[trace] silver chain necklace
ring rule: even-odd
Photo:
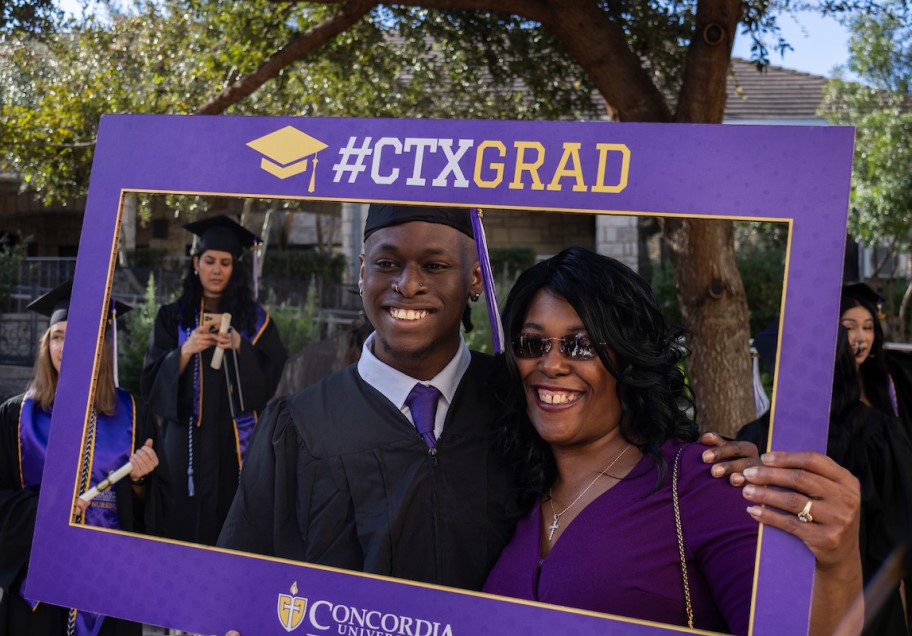
[[[630,447],[629,443],[603,471],[599,472],[586,488],[565,508],[560,513],[556,512],[553,501],[552,493],[552,489],[549,487],[549,502],[553,516],[552,524],[548,527],[549,533],[548,540],[552,542],[554,534],[559,527],[559,519],[564,514],[578,502],[594,485],[597,481],[609,471],[626,452]]]

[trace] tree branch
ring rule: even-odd
[[[473,10],[512,14],[543,24],[554,16],[547,0],[402,0],[383,3],[389,5],[419,7],[434,10],[448,10],[452,11],[463,10]],[[293,2],[313,4],[339,4],[338,0],[292,0]],[[272,0],[276,2],[285,3],[289,0]]]
[[[612,113],[619,121],[662,122],[670,121],[670,113],[665,99],[650,77],[642,61],[629,46],[627,37],[623,31],[594,0],[549,0],[556,18],[543,24],[562,42],[590,79]]]
[[[334,15],[295,38],[274,54],[252,73],[231,84],[215,97],[198,109],[195,113],[208,115],[221,114],[226,109],[251,94],[266,82],[307,53],[314,50],[353,25],[378,4],[378,0],[349,0]]]
[[[726,101],[726,88],[731,59],[731,52],[738,24],[741,19],[743,8],[740,0],[698,0],[694,33],[689,45],[682,83],[674,121],[684,123],[722,123]]]

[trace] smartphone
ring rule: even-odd
[[[222,318],[222,314],[218,313],[204,313],[202,322],[203,326],[208,326],[210,332],[217,332],[220,327]]]

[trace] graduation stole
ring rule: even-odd
[[[90,483],[97,483],[107,478],[109,472],[117,469],[129,460],[134,448],[135,405],[131,393],[118,388],[115,415],[97,414],[94,435],[85,441],[90,459]],[[47,452],[47,443],[51,419],[51,414],[45,411],[27,395],[22,402],[19,421],[19,447],[20,481],[22,488],[39,490]],[[94,526],[115,529],[119,529],[119,524],[113,490],[107,490],[91,502],[85,514],[85,523]]]
[[[242,411],[237,407],[233,423],[238,463],[239,469],[242,465],[244,456],[252,432],[257,420],[257,414],[255,410]],[[203,402],[203,384],[200,380],[200,372],[202,368],[202,351],[194,356],[193,360],[194,370],[193,410],[190,423],[198,427],[202,425]],[[237,329],[240,335],[253,345],[257,343],[270,321],[270,315],[259,304],[255,304],[255,319],[253,327],[249,329]],[[201,298],[199,311],[194,326],[178,329],[178,347],[182,346],[189,338],[193,331],[201,324],[204,312],[204,300]],[[192,472],[190,472],[190,482],[187,487],[192,493]],[[190,457],[192,463],[192,438],[190,444]],[[229,394],[227,399],[235,399]]]
[[[135,404],[131,394],[125,390],[117,389],[117,402],[115,416],[97,415],[94,433],[87,441],[83,453],[89,452],[91,483],[97,483],[108,477],[108,472],[115,470],[126,462],[132,454],[135,442]],[[20,483],[23,488],[39,490],[46,458],[48,434],[50,429],[51,416],[27,395],[22,401],[19,420],[19,449]],[[83,517],[82,523],[99,527],[119,529],[115,492],[111,489],[102,493],[91,502]],[[84,611],[70,610],[68,617],[68,632],[78,636],[97,636],[102,626],[104,616]],[[40,603],[24,597],[25,579],[18,592],[34,610]]]

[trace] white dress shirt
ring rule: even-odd
[[[388,399],[414,424],[409,407],[404,404],[416,382],[436,387],[441,393],[436,413],[434,432],[436,438],[440,438],[449,406],[452,402],[456,390],[471,361],[471,355],[461,335],[459,347],[454,357],[437,375],[429,379],[419,379],[413,378],[391,367],[378,359],[371,350],[376,334],[372,333],[363,344],[362,353],[357,366],[358,373],[364,381],[371,385]]]

